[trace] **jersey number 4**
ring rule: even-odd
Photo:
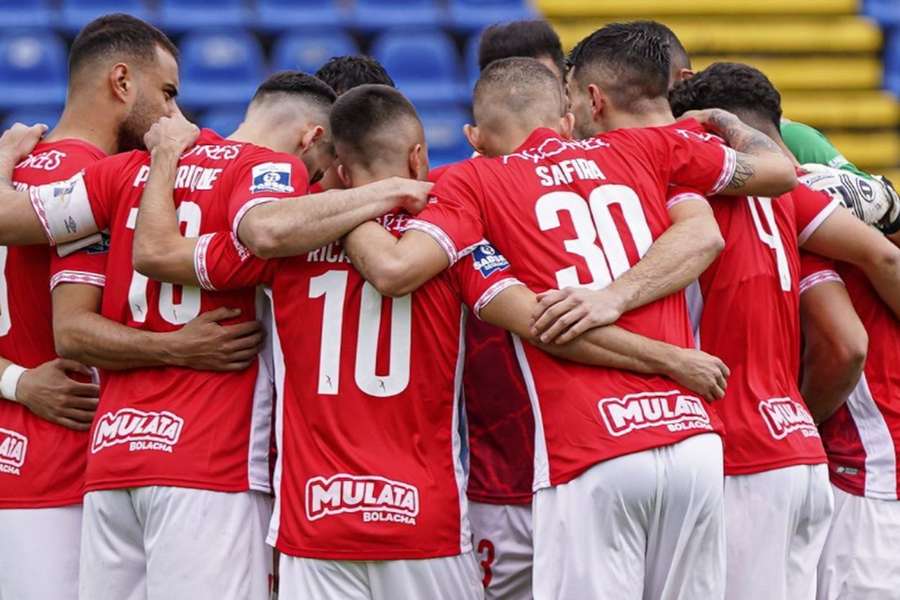
[[[771,198],[763,197],[746,197],[754,225],[758,236],[761,242],[773,251],[782,291],[790,292],[792,287],[790,270],[784,246],[779,232],[774,214]],[[764,219],[768,231],[763,226]]]

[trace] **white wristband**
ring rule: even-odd
[[[16,389],[21,376],[25,373],[27,369],[14,363],[8,366],[0,377],[0,395],[9,400],[13,401],[17,401],[16,394]]]

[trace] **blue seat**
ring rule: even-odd
[[[60,23],[62,28],[71,33],[77,32],[88,23],[98,17],[106,14],[123,12],[144,20],[150,20],[151,13],[144,0],[63,0],[60,10]]]
[[[884,84],[885,88],[893,92],[895,95],[900,96],[900,29],[896,29],[888,38],[885,46],[884,59]]]
[[[202,29],[229,27],[241,27],[252,22],[254,16],[244,0],[216,0],[212,2],[208,0],[161,0],[159,7],[159,24],[161,28],[170,33],[180,33]]]
[[[178,102],[189,109],[199,109],[218,106],[244,107],[262,81],[265,73],[262,48],[257,38],[246,32],[191,33],[184,37],[181,43],[181,90]]]
[[[36,32],[32,33],[13,33],[0,36],[0,110],[21,106],[60,106],[65,102],[67,72],[66,49],[61,39],[54,34],[47,32]]]
[[[44,123],[52,130],[57,123],[61,112],[61,108],[48,108],[46,109],[24,109],[12,112],[7,114],[0,125],[3,130],[7,129],[17,122],[29,125],[33,125],[39,123]]]
[[[405,31],[396,31],[383,34],[372,44],[371,53],[385,68],[402,91],[415,103],[451,102],[456,101],[467,102],[470,96],[463,81],[460,62],[454,42],[445,34],[440,32],[420,33]]]
[[[463,32],[472,32],[483,28],[489,25],[500,22],[538,18],[536,11],[526,0],[449,0],[448,13],[448,21],[451,27]]]
[[[863,13],[875,20],[884,27],[891,27],[900,26],[900,4],[895,0],[865,0],[863,7]]]
[[[463,126],[470,121],[468,113],[455,103],[442,106],[435,105],[419,111],[425,131],[426,140],[428,145],[430,166],[435,167],[465,159],[471,157],[472,149],[465,137],[463,130]]]
[[[243,120],[245,113],[243,110],[233,109],[221,109],[209,111],[203,114],[199,120],[199,126],[211,129],[223,136],[227,136],[234,132]]]
[[[0,0],[0,22],[4,28],[9,29],[27,27],[47,27],[54,24],[55,12],[49,0]]]
[[[354,8],[351,14],[350,21],[355,28],[367,32],[372,32],[397,27],[420,28],[434,28],[442,24],[444,14],[442,9],[435,0],[356,0]]]
[[[473,90],[475,84],[480,76],[479,57],[479,49],[481,34],[479,33],[470,37],[466,43],[464,57],[464,64],[465,74],[470,90]]]
[[[337,27],[345,24],[346,16],[342,6],[335,0],[259,0],[257,4],[256,25],[261,30],[278,32],[302,28]]]
[[[338,30],[333,31],[292,33],[285,34],[277,40],[273,47],[272,56],[273,70],[299,70],[311,74],[316,72],[326,61],[335,56],[354,55],[359,53],[359,49],[355,41],[345,32]]]

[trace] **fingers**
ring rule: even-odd
[[[250,321],[232,325],[222,326],[227,338],[236,338],[253,335],[262,332],[262,325],[257,321]]]
[[[259,347],[255,345],[255,347],[238,350],[228,353],[224,359],[228,362],[247,362],[252,360],[259,352]]]
[[[59,411],[59,418],[69,420],[74,422],[86,424],[89,426],[93,419],[94,415],[94,411],[84,410],[73,408],[64,408]]]
[[[89,431],[90,427],[90,422],[82,422],[74,420],[68,418],[58,417],[60,418],[51,419],[53,422],[64,427],[77,431]]]
[[[538,302],[532,313],[532,321],[533,323],[539,319],[547,310],[556,304],[568,298],[570,294],[565,290],[548,290],[537,295]]]
[[[236,352],[251,349],[258,351],[265,337],[261,331],[252,335],[238,338],[228,342],[221,347],[225,352],[230,354]]]
[[[236,318],[241,315],[241,310],[236,308],[220,307],[204,313],[195,318],[198,320],[202,320],[208,322],[216,322]]]
[[[99,402],[99,397],[72,396],[65,401],[65,406],[70,408],[93,412],[95,412]]]
[[[91,398],[95,398],[99,396],[99,386],[91,383],[83,383],[75,381],[71,381],[65,389],[65,392],[70,395],[75,396]]]
[[[580,319],[571,327],[556,339],[555,344],[564,344],[573,340],[594,327],[593,320],[586,315]]]
[[[56,363],[59,368],[65,371],[79,373],[89,376],[93,376],[93,371],[85,365],[76,361],[67,359],[57,359]]]
[[[540,336],[543,343],[559,342],[558,337],[563,334],[568,332],[569,328],[575,325],[587,316],[587,310],[582,306],[575,306],[570,310],[561,316]]]
[[[562,316],[571,311],[576,307],[577,303],[575,299],[570,297],[565,297],[560,300],[544,308],[539,316],[532,322],[532,334],[541,336],[541,340],[547,342],[544,338],[543,334],[549,330]]]

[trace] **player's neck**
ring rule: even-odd
[[[409,172],[401,168],[381,167],[383,168],[375,168],[370,171],[359,169],[354,170],[353,175],[353,187],[358,187],[393,177],[410,178]]]
[[[608,130],[629,128],[656,127],[666,126],[676,122],[666,98],[660,98],[653,100],[643,100],[635,103],[634,110],[626,111],[618,111],[608,117]]]
[[[107,154],[111,155],[118,152],[118,137],[107,113],[94,107],[79,107],[76,102],[68,102],[57,124],[44,139],[49,142],[57,141],[65,139],[78,139],[92,144]]]

